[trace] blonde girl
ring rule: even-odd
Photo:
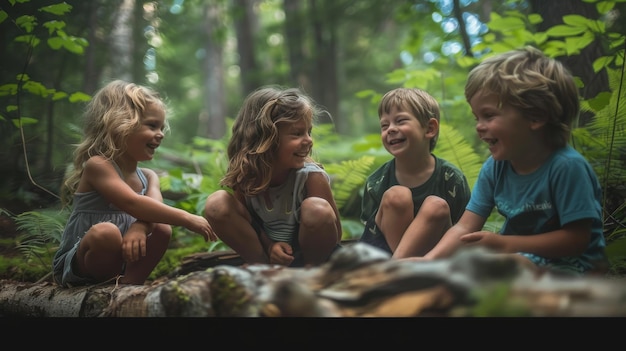
[[[172,231],[170,225],[182,226],[201,235],[207,240],[218,240],[206,218],[164,204],[157,175],[153,170],[138,167],[138,162],[151,160],[163,140],[167,126],[165,105],[157,93],[148,88],[116,79],[98,91],[87,106],[85,113],[83,139],[74,152],[73,168],[66,179],[62,195],[63,203],[73,207],[53,262],[54,282],[65,287],[103,282],[117,277],[119,283],[132,284],[143,284],[167,249]]]

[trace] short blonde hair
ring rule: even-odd
[[[526,118],[547,121],[548,134],[552,137],[547,142],[554,147],[558,148],[567,145],[571,134],[572,123],[578,118],[580,107],[578,90],[572,75],[561,62],[546,56],[539,50],[533,47],[528,46],[521,49],[513,50],[502,54],[487,58],[470,71],[465,88],[465,96],[468,103],[477,92],[496,94],[499,98],[500,104],[506,104],[520,111]]]
[[[378,114],[379,118],[385,113],[390,113],[393,108],[410,113],[418,119],[422,127],[427,127],[429,120],[433,118],[440,122],[440,108],[438,103],[435,98],[425,91],[418,88],[396,88],[386,93],[382,98],[378,107]],[[430,152],[435,148],[439,134],[439,130],[430,142]]]

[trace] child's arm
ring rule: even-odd
[[[99,156],[93,156],[86,162],[79,188],[93,189],[118,208],[136,218],[147,222],[162,223],[185,227],[190,230],[203,235],[205,239],[214,241],[218,238],[205,218],[174,207],[169,206],[149,196],[143,196],[136,193],[118,174],[111,162]],[[149,187],[158,186],[158,177],[155,182],[156,173],[150,170],[148,177]],[[150,190],[152,195],[155,190]]]
[[[141,169],[146,177],[148,182],[146,193],[145,195],[150,197],[160,202],[164,202],[160,188],[160,182],[157,174],[153,170],[146,168],[141,168]]]
[[[566,224],[560,229],[549,232],[539,234],[517,235],[503,235],[482,231],[468,234],[461,237],[461,241],[473,244],[477,244],[500,252],[507,253],[527,252],[548,258],[554,258],[572,256],[578,256],[584,253],[591,238],[591,220],[583,219]]]
[[[336,218],[335,223],[337,230],[337,242],[339,243],[342,238],[342,230],[339,213],[332,192],[329,181],[322,172],[312,172],[308,174],[306,183],[307,193],[307,197],[319,197],[324,199],[330,204],[333,209]]]
[[[470,211],[465,210],[459,221],[448,230],[434,248],[429,251],[424,257],[426,259],[437,259],[449,257],[456,252],[456,250],[464,244],[460,239],[464,234],[475,232],[482,229],[486,219]]]

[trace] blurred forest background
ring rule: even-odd
[[[593,165],[604,187],[605,234],[614,271],[626,268],[625,186],[626,182],[626,105],[623,87],[626,26],[626,0],[152,0],[0,0],[0,218],[12,223],[0,227],[5,246],[14,246],[23,252],[21,267],[32,261],[46,273],[69,210],[61,208],[58,196],[63,176],[71,164],[73,145],[79,141],[82,109],[93,93],[111,79],[122,79],[153,87],[165,97],[170,109],[171,130],[153,160],[144,165],[159,171],[166,203],[200,215],[207,195],[216,190],[226,167],[226,149],[232,121],[245,95],[260,86],[270,84],[300,87],[329,112],[313,128],[314,156],[323,163],[333,179],[332,187],[342,216],[345,238],[358,238],[363,226],[358,221],[361,188],[366,176],[390,157],[380,144],[377,104],[383,93],[398,86],[425,88],[440,102],[442,113],[441,135],[435,153],[462,168],[472,186],[488,151],[475,136],[473,117],[462,94],[468,70],[487,56],[531,44],[568,65],[579,83],[583,110],[571,142]],[[225,249],[222,243],[201,247],[176,227],[172,248],[193,246],[192,251]],[[500,223],[496,212],[487,224],[495,231]]]

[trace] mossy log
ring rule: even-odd
[[[0,280],[0,315],[36,317],[416,317],[439,316],[445,317],[466,316],[626,316],[626,285],[623,281],[593,276],[581,277],[561,276],[546,272],[540,274],[520,265],[517,260],[479,250],[463,250],[450,259],[424,262],[393,260],[385,253],[365,244],[356,243],[345,247],[332,256],[327,264],[306,268],[290,268],[273,265],[240,265],[235,256],[205,269],[197,256],[185,263],[202,269],[193,271],[186,267],[173,276],[145,285],[117,285],[113,283],[65,289],[50,283],[28,283]]]

